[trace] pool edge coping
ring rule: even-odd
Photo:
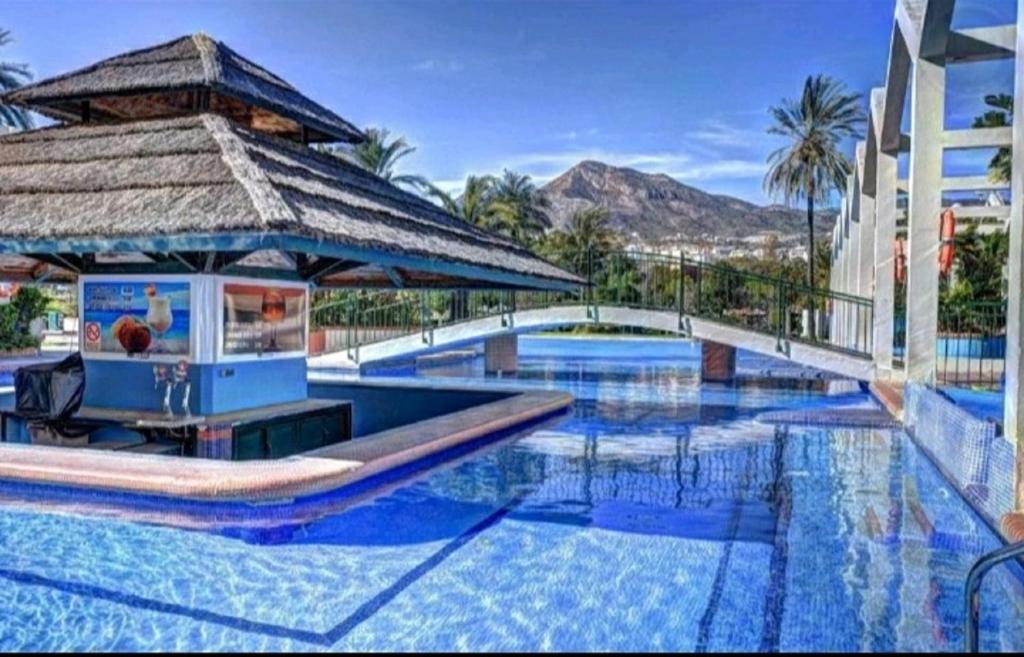
[[[567,392],[532,389],[462,410],[375,433],[355,440],[272,461],[228,461],[193,459],[171,456],[102,451],[40,445],[0,443],[0,480],[209,502],[275,502],[314,495],[352,484],[492,434],[531,422],[568,408],[575,399]],[[360,450],[380,452],[365,460],[346,458],[346,453]]]

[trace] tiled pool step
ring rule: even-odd
[[[886,409],[895,419],[902,421],[903,417],[904,401],[904,389],[903,384],[899,383],[883,381],[874,381],[869,385],[869,389],[873,395]]]
[[[869,408],[852,408],[848,409],[836,408],[830,409],[788,410],[767,412],[757,415],[756,420],[763,423],[772,424],[790,424],[853,428],[897,428],[901,425],[885,410]]]

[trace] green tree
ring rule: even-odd
[[[788,204],[806,200],[808,237],[807,285],[815,285],[815,242],[814,233],[815,203],[828,201],[834,191],[843,189],[853,166],[840,150],[840,142],[847,138],[858,138],[865,118],[860,94],[848,93],[843,84],[827,76],[819,75],[806,78],[801,98],[784,100],[769,110],[773,120],[769,133],[786,138],[789,143],[773,152],[768,158],[769,170],[764,181],[765,188],[771,195],[781,195]],[[810,334],[815,335],[815,302],[812,294],[807,296],[810,313]]]
[[[606,208],[594,206],[574,211],[570,218],[569,224],[565,232],[564,245],[571,262],[576,271],[581,271],[589,253],[596,258],[602,258],[616,246],[616,238],[609,225],[610,214]]]
[[[529,176],[506,170],[502,176],[494,181],[489,216],[492,230],[523,244],[531,244],[543,235],[552,225],[547,212],[551,204],[534,184]]]
[[[19,87],[32,78],[27,65],[3,61],[0,61],[0,93],[5,93]],[[32,127],[32,118],[24,109],[0,103],[0,125],[20,129],[27,129]],[[0,29],[0,47],[7,45],[13,40],[9,30]]]
[[[972,299],[976,301],[1000,301],[1003,297],[1003,267],[1008,260],[1009,250],[1009,235],[1004,231],[986,234],[979,233],[973,224],[956,238],[954,256],[957,280],[967,285]]]
[[[1013,97],[1006,94],[992,94],[985,96],[984,101],[991,109],[974,119],[972,127],[979,128],[1005,127],[1011,125],[1013,110]],[[995,182],[1009,183],[1011,179],[1011,172],[1012,156],[1010,147],[1000,147],[989,163],[989,176]]]
[[[416,151],[415,147],[409,145],[403,137],[392,137],[388,129],[370,127],[365,132],[367,139],[348,151],[336,146],[323,146],[319,150],[343,159],[350,159],[364,169],[396,185],[407,187],[417,191],[430,189],[430,184],[423,176],[411,174],[399,174],[396,170],[398,164],[401,160]]]
[[[494,197],[495,179],[491,176],[471,176],[467,177],[462,193],[456,196],[432,186],[428,188],[428,193],[439,201],[442,207],[450,214],[461,219],[465,222],[487,230],[491,229],[494,223],[492,205]]]
[[[0,306],[0,351],[6,351],[38,347],[40,342],[30,334],[30,324],[34,319],[43,315],[50,299],[43,291],[36,287],[24,286],[17,291],[10,303]]]

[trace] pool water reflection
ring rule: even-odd
[[[0,619],[0,647],[8,649],[597,650],[959,650],[963,577],[972,560],[998,543],[901,431],[764,424],[756,416],[768,410],[874,407],[867,395],[700,387],[695,377],[695,359],[663,341],[623,341],[593,352],[593,343],[575,340],[524,342],[520,374],[502,384],[566,388],[579,399],[572,413],[373,491],[334,494],[284,507],[227,512],[224,521],[188,531],[159,523],[159,503],[148,522],[93,516],[63,504],[42,505],[25,492],[0,497],[0,595],[6,613]],[[1024,617],[1002,571],[986,583],[983,638],[986,649],[1020,649],[1024,639]],[[478,362],[415,373],[484,386]]]

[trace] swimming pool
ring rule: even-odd
[[[959,650],[963,577],[974,558],[998,543],[901,431],[768,425],[756,420],[766,410],[874,406],[868,396],[699,387],[693,357],[664,341],[621,341],[594,351],[592,342],[523,340],[521,372],[510,385],[566,388],[579,398],[574,412],[373,491],[323,496],[291,507],[224,512],[221,520],[190,531],[161,523],[161,512],[180,526],[189,509],[151,507],[147,522],[91,515],[67,503],[15,489],[0,491],[0,600],[0,647],[5,649],[408,650],[631,650]],[[986,586],[983,637],[987,649],[1020,649],[1024,639],[1024,616],[1004,588],[1005,573],[997,573]],[[475,362],[420,373],[480,383]]]

